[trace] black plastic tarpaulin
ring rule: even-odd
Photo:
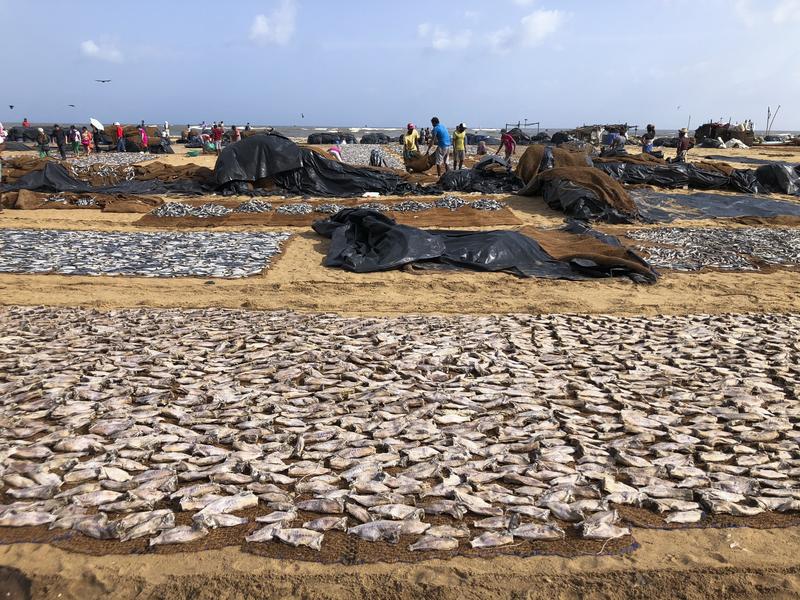
[[[436,185],[428,188],[431,193],[435,190],[448,191],[492,193],[512,193],[521,189],[524,185],[521,179],[509,170],[509,165],[505,160],[494,155],[490,155],[483,158],[470,169],[449,170],[441,176]]]
[[[709,193],[677,194],[668,194],[645,189],[631,191],[630,195],[636,204],[640,214],[643,218],[652,222],[669,222],[680,219],[693,220],[711,218],[741,218],[746,217],[765,218],[800,217],[800,204],[794,202],[777,200],[751,195],[724,195]]]
[[[613,275],[628,275],[643,282],[640,274],[585,261],[556,260],[542,248],[537,241],[517,231],[429,231],[398,224],[392,219],[376,211],[360,209],[344,209],[327,219],[313,224],[315,232],[331,239],[331,244],[324,262],[325,266],[341,268],[358,273],[384,271],[411,264],[423,268],[459,268],[486,271],[504,271],[523,277],[580,280]],[[653,271],[652,282],[657,277]],[[581,233],[586,233],[586,228],[582,228]]]
[[[287,138],[276,134],[259,134],[244,139],[236,143],[225,147],[217,159],[214,170],[214,180],[217,186],[224,186],[232,182],[246,182],[251,183],[261,179],[272,177],[283,172],[299,169],[303,164],[300,148],[293,142]]]
[[[172,193],[189,194],[202,194],[209,192],[200,182],[192,180],[179,180],[167,182],[156,179],[143,181],[139,180],[122,181],[114,185],[104,186],[94,186],[71,176],[64,166],[56,162],[47,162],[42,170],[30,172],[19,178],[15,184],[11,185],[0,186],[0,191],[14,191],[23,189],[33,191],[114,194],[131,194],[152,195]]]
[[[401,195],[420,192],[419,186],[408,182],[399,174],[386,170],[358,167],[326,158],[308,149],[301,149],[301,168],[280,172],[273,176],[273,180],[281,188],[292,193],[314,196],[331,197],[349,197],[360,196],[367,192],[375,192],[385,195]]]
[[[758,193],[780,193],[792,195],[800,195],[800,166],[796,167],[788,164],[772,162],[761,166],[756,169],[731,169],[728,174],[722,171],[704,169],[689,163],[683,163],[663,165],[653,165],[619,162],[595,163],[595,168],[600,169],[622,183],[635,185],[640,184],[666,188],[676,188],[687,187],[704,190],[725,189],[751,194]]]

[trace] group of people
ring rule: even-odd
[[[214,122],[210,128],[206,126],[205,121],[201,124],[199,130],[187,124],[185,134],[186,141],[191,142],[198,141],[202,146],[204,152],[220,154],[226,135],[224,121]],[[237,125],[232,125],[227,134],[227,139],[228,143],[234,143],[242,140],[242,132]],[[249,121],[243,130],[249,132],[251,128]]]
[[[51,143],[55,145],[61,160],[66,159],[66,154],[68,147],[76,157],[81,154],[88,155],[98,151],[97,145],[100,131],[93,125],[89,128],[83,125],[80,129],[72,124],[66,132],[59,124],[54,124],[51,129],[49,135],[41,126],[36,129],[36,145],[40,158],[48,157]],[[126,136],[123,128],[119,122],[114,122],[116,142],[116,152],[126,152]],[[149,140],[146,127],[143,122],[137,127],[141,151],[148,152]],[[23,127],[28,122],[26,118],[23,123]],[[164,126],[168,127],[166,121]]]
[[[426,156],[430,154],[431,149],[435,147],[434,154],[434,162],[439,176],[450,169],[448,161],[452,153],[453,170],[458,170],[464,168],[464,161],[467,154],[467,127],[465,123],[459,123],[455,130],[451,134],[438,118],[434,116],[431,120],[432,129],[425,128],[421,135],[413,123],[408,123],[406,133],[402,136],[403,150],[403,158],[407,163],[421,156],[419,148],[421,139],[427,145]],[[501,132],[501,140],[496,155],[502,150],[510,170],[512,162],[512,158],[516,149],[516,140],[504,128]],[[479,141],[476,155],[488,154],[485,141]]]

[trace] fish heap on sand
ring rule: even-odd
[[[142,153],[118,153],[96,153],[69,159],[65,162],[74,177],[79,178],[90,175],[97,175],[112,178],[116,180],[131,180],[135,178],[135,172],[131,165],[138,163],[156,159],[157,155]]]
[[[342,161],[351,164],[359,166],[370,166],[370,157],[373,150],[377,150],[389,168],[401,170],[405,169],[403,162],[394,154],[389,150],[389,146],[376,144],[346,144],[341,146],[340,145]]]
[[[632,239],[646,242],[651,245],[638,247],[647,253],[649,262],[655,266],[685,271],[699,270],[703,268],[715,268],[727,270],[759,270],[759,264],[786,266],[800,265],[800,229],[749,227],[734,229],[703,227],[673,228],[669,227],[630,231],[626,234]]]
[[[242,232],[229,233],[193,232],[110,232],[28,229],[0,229],[0,273],[51,273],[75,275],[127,275],[151,277],[178,277],[185,276],[238,278],[259,274],[269,265],[271,258],[280,253],[282,244],[292,236],[287,233],[264,233]]]
[[[210,529],[251,523],[247,542],[277,542],[320,549],[326,530],[340,530],[369,541],[413,540],[411,550],[453,550],[463,543],[475,548],[503,546],[519,540],[558,540],[571,528],[586,539],[614,539],[629,534],[615,507],[627,504],[651,509],[669,523],[697,523],[711,514],[750,516],[767,511],[794,512],[800,510],[800,337],[800,314],[631,318],[572,316],[405,317],[377,319],[219,310],[93,310],[17,307],[0,309],[0,474],[6,504],[0,507],[0,526],[42,525],[79,531],[94,538],[127,540],[147,536],[151,545],[184,543],[204,537]],[[176,512],[191,512],[191,525],[176,525]],[[236,512],[259,512],[254,523]]]

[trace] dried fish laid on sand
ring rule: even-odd
[[[33,229],[0,229],[0,273],[52,273],[76,275],[121,275],[155,277],[178,277],[187,276],[237,278],[259,274],[281,250],[283,244],[291,235],[287,233],[220,232],[106,232]]]
[[[272,211],[272,204],[255,199],[250,199],[243,202],[233,211],[239,213],[260,213]]]
[[[697,526],[720,514],[745,519],[767,512],[796,514],[800,509],[800,350],[798,314],[632,317],[558,315],[350,318],[335,315],[202,310],[125,309],[108,312],[78,308],[1,307],[0,320],[0,488],[7,502],[0,507],[0,527],[46,526],[105,540],[148,539],[151,546],[193,543],[219,528],[242,527],[242,541],[254,544],[283,544],[317,552],[342,533],[371,542],[386,542],[418,554],[510,548],[532,541],[548,544],[572,535],[605,543],[631,534],[620,505],[646,508],[667,527]]]
[[[481,210],[486,210],[493,211],[500,210],[506,206],[505,203],[490,199],[483,198],[469,203],[469,206],[474,209]]]
[[[468,203],[459,197],[452,195],[444,195],[443,197],[438,199],[433,203],[433,207],[438,208],[443,208],[455,211],[467,205]]]
[[[277,214],[294,215],[305,215],[314,212],[314,208],[311,204],[305,203],[297,203],[295,204],[286,204],[279,206],[276,210]]]
[[[639,250],[646,252],[649,261],[655,266],[685,271],[713,268],[725,270],[748,271],[758,270],[760,264],[784,266],[800,266],[800,230],[791,228],[745,227],[741,228],[695,227],[680,228],[679,227],[641,229],[627,232],[628,237],[638,241],[647,242],[648,246],[638,246]]]
[[[233,210],[216,203],[209,203],[198,206],[194,206],[178,202],[167,202],[152,210],[149,214],[153,216],[161,218],[168,217],[187,217],[206,218],[228,216]]]

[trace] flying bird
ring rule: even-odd
[[[107,79],[97,79],[94,81],[101,83],[108,83],[112,81],[113,80]]]
[[[73,107],[74,109],[75,105],[73,104],[68,104],[68,107]]]
[[[304,114],[302,112],[301,114],[301,118],[304,118]]]
[[[13,110],[14,109],[14,105],[9,105],[9,109]]]

